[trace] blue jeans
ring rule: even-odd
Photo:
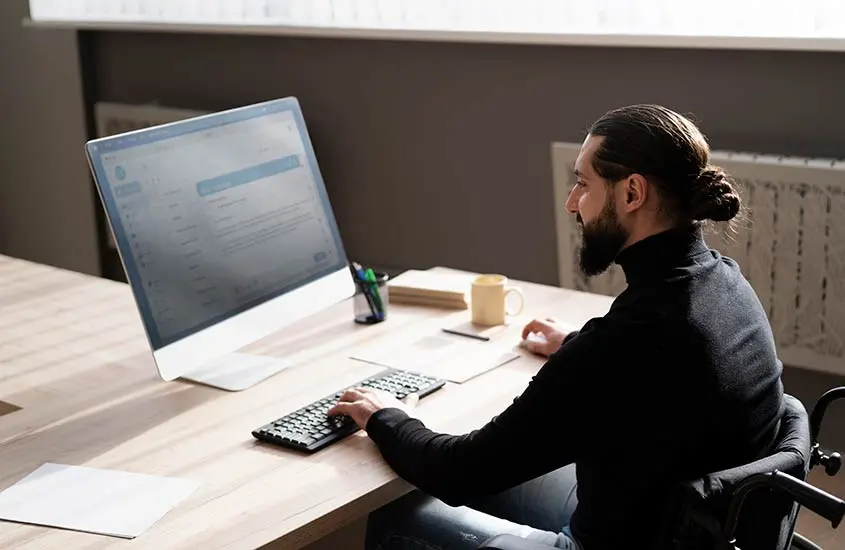
[[[570,465],[468,506],[452,507],[419,491],[414,491],[372,513],[367,522],[366,550],[475,550],[481,543],[498,534],[511,534],[554,547],[567,550],[581,550],[569,532],[568,523],[577,503],[574,465]]]

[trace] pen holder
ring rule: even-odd
[[[360,324],[374,324],[386,320],[389,298],[387,282],[389,278],[388,274],[374,271],[375,281],[362,281],[356,277],[356,292],[353,300],[355,321]]]

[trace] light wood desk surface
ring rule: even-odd
[[[283,356],[293,361],[292,367],[243,392],[232,393],[181,381],[165,382],[158,378],[128,285],[0,256],[0,400],[21,408],[0,418],[0,489],[4,489],[47,462],[198,479],[201,487],[138,538],[129,540],[0,521],[0,548],[254,548],[276,540],[277,548],[299,548],[359,518],[411,489],[385,465],[372,442],[361,432],[310,456],[256,442],[251,435],[252,429],[381,369],[349,358],[351,347],[378,339],[420,337],[440,329],[446,317],[469,313],[391,305],[387,322],[370,327],[353,324],[350,300],[250,346],[249,351]],[[542,362],[521,349],[520,358],[462,384],[451,384],[420,401],[416,414],[433,429],[459,434],[482,425],[518,396]],[[611,299],[515,280],[526,296],[526,309],[502,336],[517,342],[523,323],[533,317],[555,316],[578,325],[607,311]]]

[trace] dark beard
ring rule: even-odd
[[[583,243],[579,253],[580,270],[588,277],[598,275],[608,269],[627,239],[627,233],[620,223],[616,214],[612,200],[608,200],[598,218],[585,226],[579,213],[577,216],[577,220],[581,229]]]

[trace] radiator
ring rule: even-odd
[[[714,150],[711,162],[722,167],[736,179],[740,193],[749,211],[748,221],[742,224],[735,233],[727,231],[725,223],[717,225],[704,235],[710,246],[737,261],[744,275],[756,292],[769,317],[781,359],[786,365],[845,375],[845,161],[770,156]],[[594,278],[585,278],[578,270],[577,250],[580,236],[574,217],[565,210],[564,203],[574,183],[573,171],[580,144],[556,143],[552,145],[552,158],[559,278],[562,287],[614,296],[626,287],[624,275],[616,264],[607,272]]]
[[[97,102],[95,106],[94,112],[97,137],[100,138],[186,119],[205,114],[201,111],[161,106],[150,104],[137,105],[106,102]],[[112,250],[116,248],[111,231],[107,231],[108,245]]]

